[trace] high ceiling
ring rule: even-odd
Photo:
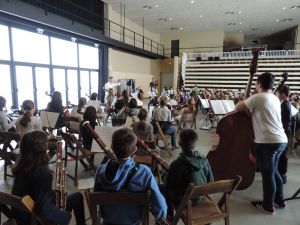
[[[246,36],[253,37],[260,37],[267,36],[271,34],[300,24],[300,0],[102,0],[112,6],[113,10],[120,13],[120,2],[125,6],[126,17],[141,25],[143,24],[143,17],[145,28],[157,33],[171,32],[171,29],[177,29],[183,31],[204,31],[221,29],[227,32],[243,32]]]

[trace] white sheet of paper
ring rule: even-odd
[[[55,126],[57,122],[59,115],[59,113],[44,111],[42,111],[40,117],[42,122],[42,126],[45,127],[55,128]]]
[[[225,115],[226,113],[226,111],[222,103],[222,100],[210,100],[209,102],[210,104],[214,114],[217,115]]]
[[[90,177],[90,178],[83,179],[79,179],[78,182],[78,190],[82,190],[91,189],[94,187],[94,177]]]
[[[101,140],[106,144],[106,148],[110,150],[111,150],[111,146],[112,136],[114,132],[123,127],[119,127],[101,126],[97,126],[96,125],[95,130],[98,134]],[[103,151],[95,140],[93,140],[92,145],[91,152],[98,152],[102,153],[105,151]]]
[[[226,113],[228,113],[234,111],[235,107],[235,105],[233,101],[234,100],[222,100],[222,103],[225,109]]]
[[[295,107],[292,105],[291,106],[291,115],[294,116],[300,111]]]
[[[210,108],[210,107],[209,103],[207,99],[200,99],[202,105],[204,109],[206,109]]]

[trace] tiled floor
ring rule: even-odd
[[[230,220],[232,225],[264,225],[268,224],[277,225],[300,225],[300,218],[299,214],[300,210],[300,199],[288,201],[288,207],[285,209],[277,209],[274,216],[264,214],[250,207],[250,201],[262,198],[262,192],[261,177],[259,173],[256,173],[254,182],[248,189],[241,191],[237,191],[233,193],[230,207]],[[290,197],[300,186],[300,148],[295,150],[294,154],[290,154],[288,174],[288,181],[284,188],[286,197]],[[200,137],[198,144],[198,148],[205,156],[214,142],[211,138],[213,131],[210,133],[205,130],[199,130],[197,127],[197,131]],[[1,163],[0,170],[0,191],[10,192],[12,185],[14,179],[10,178],[5,182],[3,180],[3,166]],[[92,177],[93,173],[89,171],[84,171],[80,165],[80,170],[79,177],[82,179]],[[180,150],[175,150],[172,158],[168,158],[167,154],[163,154],[166,161],[170,162],[178,156]],[[77,190],[72,181],[68,178],[68,191],[72,192]],[[68,170],[72,173],[74,169],[73,163],[70,161]],[[96,157],[96,162],[101,162],[102,156],[100,155]],[[154,224],[153,218],[151,218],[150,224]],[[88,217],[89,215],[88,211],[86,207],[86,213]],[[86,224],[91,224],[90,219]],[[218,222],[217,224],[223,224],[223,222]],[[71,224],[75,224],[73,220]],[[197,122],[200,123],[200,118]]]

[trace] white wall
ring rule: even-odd
[[[109,75],[114,77],[116,79],[136,79],[136,85],[140,85],[143,90],[146,94],[149,90],[149,84],[153,78],[151,77],[159,78],[160,72],[160,60],[153,60],[126,53],[118,51],[113,49],[109,49],[109,55],[108,53],[109,60],[108,65],[109,63]]]
[[[190,49],[190,50],[184,48],[197,48],[197,52],[216,52],[223,51],[224,30],[215,30],[217,31],[197,32],[192,32],[176,31],[172,32],[164,33],[161,34],[161,42],[164,46],[166,50],[171,48],[171,40],[179,40],[179,43],[180,51],[181,53],[183,48],[186,53],[187,52],[194,52],[194,49]],[[196,47],[202,47],[201,49]],[[170,53],[170,51],[167,52]]]

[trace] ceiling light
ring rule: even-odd
[[[288,8],[286,7],[282,7],[283,10],[286,10]]]
[[[178,28],[181,30],[183,30],[183,27]]]
[[[99,46],[99,44],[95,43],[94,46],[96,48],[100,47]]]
[[[37,28],[36,31],[37,33],[42,35],[44,31],[43,29],[39,28]]]
[[[150,6],[144,5],[142,8],[146,10],[152,9],[152,7]]]
[[[240,25],[242,25],[242,22],[239,22]]]
[[[226,16],[233,15],[236,13],[232,11],[227,11],[229,12],[225,12],[225,14]]]
[[[174,20],[172,19],[174,18],[169,18],[170,21]]]
[[[242,12],[243,11],[238,11],[238,14],[241,14]]]
[[[295,6],[297,5],[293,6],[291,6],[290,9],[300,9],[300,5]]]
[[[158,8],[160,6],[156,5],[155,4],[155,8]]]
[[[276,22],[280,22],[280,19],[276,19]]]
[[[168,20],[165,18],[164,18],[157,19],[161,22],[166,22]]]
[[[192,4],[195,2],[193,0],[189,2]]]
[[[72,37],[70,38],[72,42],[76,42],[76,38],[74,37]]]
[[[201,14],[200,17],[201,18],[204,16]]]

